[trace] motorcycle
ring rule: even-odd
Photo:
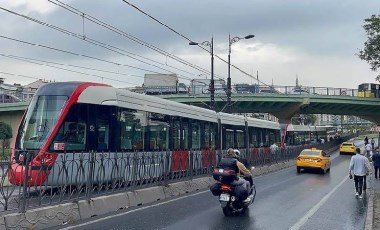
[[[229,216],[233,215],[237,213],[243,214],[249,206],[254,202],[256,194],[256,189],[254,183],[251,183],[250,190],[248,193],[248,197],[244,200],[238,199],[236,192],[236,187],[241,185],[234,185],[233,181],[236,177],[236,173],[232,170],[224,169],[219,169],[215,168],[213,174],[215,179],[219,181],[219,199],[221,207],[225,216]],[[235,178],[231,180],[234,176]]]

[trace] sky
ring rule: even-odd
[[[215,59],[214,63],[215,79],[228,79],[228,55],[229,33],[232,37],[242,37],[252,34],[254,38],[247,40],[243,39],[231,45],[231,63],[243,71],[231,67],[231,78],[233,83],[257,83],[257,73],[262,84],[271,84],[283,86],[294,86],[297,78],[302,86],[357,88],[359,84],[366,82],[375,82],[376,73],[370,70],[370,66],[356,55],[364,46],[366,35],[362,27],[364,20],[374,14],[380,14],[380,1],[366,0],[318,0],[268,0],[264,1],[254,0],[210,0],[206,1],[170,0],[111,0],[107,1],[93,0],[1,0],[0,5],[0,77],[5,78],[5,82],[11,84],[16,83],[27,84],[39,79],[51,81],[85,81],[102,82],[118,87],[128,87],[141,86],[146,73],[177,73],[180,81],[188,85],[191,79],[210,78],[211,60],[208,47],[189,46],[189,40],[197,42],[210,41],[213,36]],[[159,20],[160,24],[125,2],[133,4],[144,12]],[[163,24],[175,30],[175,32],[162,25]]]

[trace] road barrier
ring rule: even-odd
[[[215,182],[210,176],[212,168],[223,155],[225,151],[216,154],[212,151],[188,151],[188,155],[182,151],[179,155],[175,152],[141,153],[103,153],[97,152],[87,153],[64,153],[56,162],[57,167],[51,167],[48,179],[43,183],[33,186],[28,186],[28,182],[17,185],[6,183],[7,179],[11,172],[9,169],[15,164],[14,160],[1,169],[1,185],[0,190],[2,197],[0,201],[3,207],[2,216],[0,220],[0,229],[40,229],[67,224],[127,208],[134,207],[200,190],[208,187]],[[254,175],[260,175],[293,166],[295,158],[301,150],[311,146],[295,146],[281,149],[267,155],[268,150],[263,149],[246,151],[242,154],[250,164],[255,164],[256,168],[253,172]],[[349,136],[316,147],[326,150],[336,149],[340,143],[353,137]],[[47,174],[46,170],[37,170],[42,175]],[[40,167],[45,169],[50,167]]]

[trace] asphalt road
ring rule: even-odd
[[[228,217],[224,216],[220,207],[218,198],[213,196],[210,191],[202,191],[198,193],[129,210],[108,216],[99,217],[88,222],[79,223],[75,226],[65,226],[70,229],[92,230],[101,229],[113,230],[120,229],[164,229],[173,230],[216,229],[220,230],[243,229],[303,229],[308,230],[319,229],[363,229],[366,215],[367,195],[362,200],[354,197],[354,181],[348,179],[348,167],[350,160],[350,156],[341,156],[336,151],[331,157],[332,163],[331,172],[324,175],[310,172],[296,174],[296,167],[293,167],[263,176],[255,178],[257,193],[255,201],[244,215]],[[363,141],[356,143],[362,145]]]

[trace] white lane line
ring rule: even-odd
[[[324,204],[335,191],[348,179],[348,176],[347,176],[332,190],[312,208],[295,224],[289,229],[292,230],[298,230],[307,222],[309,218],[313,216],[318,209]]]
[[[98,219],[81,224],[64,228],[61,229],[64,230],[65,230],[77,228],[99,222],[107,220],[113,218],[125,215],[139,211],[149,208],[150,208],[162,205],[169,203],[186,198],[199,195],[211,191],[207,190],[205,191],[204,191],[189,195],[185,196],[184,196],[170,200],[155,204],[139,208],[126,212],[121,213],[111,216],[109,216]]]

